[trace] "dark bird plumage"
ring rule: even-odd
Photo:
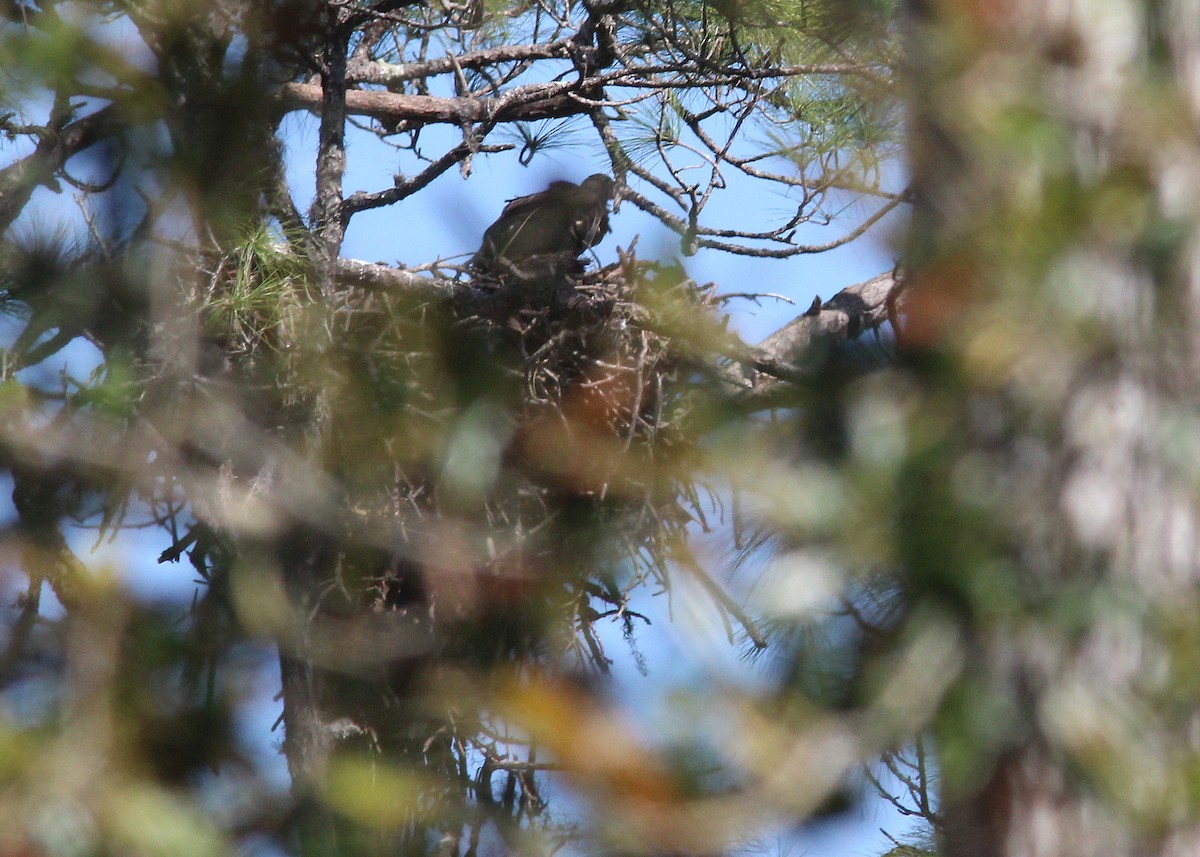
[[[485,232],[481,246],[469,264],[480,273],[503,273],[535,257],[558,258],[573,261],[589,248],[599,243],[610,230],[608,219],[608,204],[614,193],[614,180],[605,174],[593,174],[578,185],[568,181],[555,181],[544,191],[510,200],[499,217]]]

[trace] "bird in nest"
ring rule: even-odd
[[[608,204],[613,199],[615,184],[612,178],[604,174],[593,174],[578,185],[568,181],[554,181],[543,191],[509,200],[498,219],[485,231],[481,246],[470,261],[470,266],[478,273],[496,275],[520,270],[521,263],[536,260],[575,262],[583,252],[599,243],[609,231]]]

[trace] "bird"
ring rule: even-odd
[[[569,181],[554,181],[543,191],[509,200],[496,221],[485,231],[480,248],[470,261],[470,267],[479,273],[496,275],[517,270],[520,263],[539,257],[554,260],[576,261],[583,252],[599,243],[609,231],[608,205],[614,194],[615,183],[610,176],[598,173],[587,177],[579,186]]]

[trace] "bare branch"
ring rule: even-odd
[[[342,211],[343,223],[347,223],[352,215],[361,211],[380,207],[394,203],[416,193],[453,166],[478,153],[495,153],[510,150],[515,147],[511,144],[479,146],[464,141],[448,151],[413,178],[402,180],[398,177],[395,186],[386,190],[368,193],[360,191],[353,194],[343,202]]]
[[[405,270],[381,264],[342,258],[337,261],[336,280],[342,286],[407,292],[420,299],[439,301],[472,291],[469,287],[450,280],[421,276]]]
[[[34,152],[0,170],[0,234],[5,231],[19,215],[35,189],[41,185],[53,186],[54,177],[71,157],[103,140],[116,135],[121,127],[115,107],[110,105],[71,123],[59,130],[45,129]]]
[[[829,242],[814,245],[792,244],[789,239],[777,237],[777,231],[757,233],[735,230],[699,228],[698,234],[728,238],[739,238],[747,240],[769,240],[778,241],[787,245],[781,248],[762,248],[742,246],[708,238],[698,239],[698,246],[719,249],[739,255],[770,258],[786,258],[797,255],[821,253],[844,245],[860,237],[885,216],[904,202],[903,197],[886,200],[882,206],[856,228]]]
[[[804,356],[817,344],[839,342],[855,338],[865,331],[878,329],[895,317],[895,307],[905,287],[905,280],[895,270],[842,290],[824,304],[817,302],[804,313],[765,339],[752,349],[755,372],[747,380],[754,388],[754,397],[774,391],[780,380],[793,380],[804,374]]]
[[[368,116],[390,124],[461,124],[492,119],[499,121],[524,121],[551,118],[559,118],[586,113],[592,108],[572,98],[571,93],[581,94],[614,79],[614,74],[577,82],[532,84],[512,89],[498,97],[478,98],[472,96],[446,97],[401,94],[388,92],[351,90],[346,93],[347,112]],[[304,83],[287,83],[281,89],[280,94],[286,108],[317,111],[322,101],[320,86]]]
[[[348,70],[347,79],[349,83],[367,83],[393,87],[405,82],[453,72],[456,67],[469,69],[486,68],[500,63],[525,61],[541,59],[564,59],[570,57],[570,41],[565,39],[543,44],[506,45],[463,54],[457,57],[450,55],[422,62],[402,63],[391,63],[376,61],[353,63]]]
[[[316,190],[310,213],[321,271],[321,289],[326,294],[333,287],[334,265],[339,254],[344,232],[342,213],[343,193],[342,183],[346,160],[345,147],[345,126],[348,107],[345,74],[348,50],[348,36],[337,23],[343,13],[332,7],[328,13],[330,20],[326,37],[321,72],[320,122],[316,170]]]

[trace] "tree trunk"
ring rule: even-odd
[[[1059,0],[955,3],[911,0],[912,164],[918,201],[910,244],[912,273],[904,341],[927,391],[949,423],[933,430],[948,460],[915,466],[910,489],[926,524],[932,508],[950,515],[958,537],[912,547],[907,556],[914,595],[948,615],[962,636],[963,668],[935,723],[942,759],[941,853],[946,857],[1083,857],[1198,853],[1197,829],[1194,648],[1200,545],[1195,456],[1200,258],[1196,251],[1200,153],[1194,133],[1200,100],[1200,7],[1193,1]]]

